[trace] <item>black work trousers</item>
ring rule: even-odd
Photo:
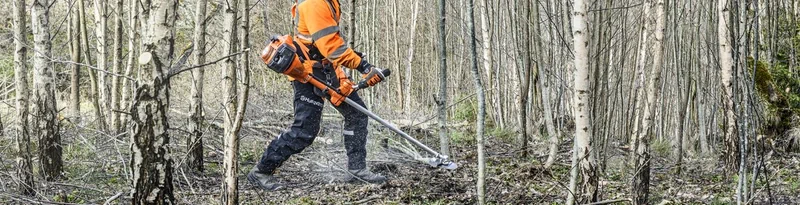
[[[292,155],[300,152],[310,145],[311,145],[319,131],[324,102],[322,98],[314,93],[315,86],[294,81],[292,83],[294,90],[294,121],[290,128],[280,134],[277,139],[271,141],[262,156],[257,166],[261,172],[271,173]],[[368,134],[368,116],[360,112],[348,104],[343,102],[340,106],[334,108],[344,117],[344,126],[343,131],[345,148],[348,159],[348,168],[353,170],[366,168],[366,138]],[[363,107],[366,107],[363,101],[354,91],[349,98]]]

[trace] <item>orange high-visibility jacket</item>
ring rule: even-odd
[[[312,45],[316,47],[322,55],[336,67],[342,66],[354,69],[358,67],[362,60],[347,44],[340,33],[339,23],[341,16],[340,4],[338,0],[297,0],[297,4],[292,9],[293,18],[297,26],[297,40],[306,45]]]

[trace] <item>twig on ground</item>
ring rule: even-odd
[[[50,201],[46,201],[34,199],[30,199],[25,197],[19,196],[11,195],[0,193],[0,196],[4,196],[16,201],[22,202],[24,204],[46,204],[65,205],[82,205],[80,204],[74,203],[58,202]]]
[[[119,192],[117,193],[113,196],[107,199],[104,203],[104,205],[112,204],[110,203],[117,199],[121,196],[122,196],[123,192]]]
[[[623,199],[618,199],[608,200],[596,202],[585,204],[583,205],[600,205],[611,204],[616,203],[632,201],[630,199],[626,198]]]
[[[83,189],[89,190],[105,194],[111,194],[108,192],[97,189],[89,187],[86,187],[78,185],[62,183],[57,182],[53,182],[52,185],[65,186],[73,187]]]
[[[382,198],[382,196],[377,195],[373,195],[366,198],[357,201],[351,202],[349,202],[343,203],[348,205],[359,204],[364,204],[374,200]]]

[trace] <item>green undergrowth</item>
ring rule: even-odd
[[[800,76],[794,75],[785,63],[778,62],[770,67],[766,61],[758,61],[755,66],[755,72],[753,72],[754,62],[753,58],[748,58],[748,68],[755,78],[756,89],[760,98],[761,103],[767,106],[763,114],[767,120],[764,124],[767,126],[765,131],[774,131],[779,132],[773,134],[782,134],[781,132],[792,128],[792,116],[800,113]]]
[[[449,134],[450,134],[451,141],[456,144],[471,144],[477,141],[475,138],[474,133],[470,133],[466,131],[455,130],[451,130]]]
[[[656,139],[652,142],[651,147],[651,149],[656,157],[667,157],[669,156],[672,149],[670,140],[666,139]]]
[[[489,129],[488,130],[487,135],[495,137],[505,142],[514,142],[515,140],[516,134],[514,130],[507,128],[493,127]]]
[[[476,121],[477,111],[477,106],[476,102],[470,99],[460,103],[456,105],[451,116],[451,120],[458,121],[467,121],[472,124]],[[457,98],[455,99],[460,99],[461,97]]]

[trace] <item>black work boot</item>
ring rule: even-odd
[[[379,174],[375,173],[372,172],[365,168],[366,169],[353,170],[349,170],[350,173],[347,176],[348,182],[354,182],[363,181],[374,184],[380,184],[384,183],[387,179],[387,178]]]
[[[247,175],[247,180],[253,185],[265,190],[269,191],[273,191],[281,188],[282,187],[277,178],[272,175],[272,173],[261,172],[255,165]]]

